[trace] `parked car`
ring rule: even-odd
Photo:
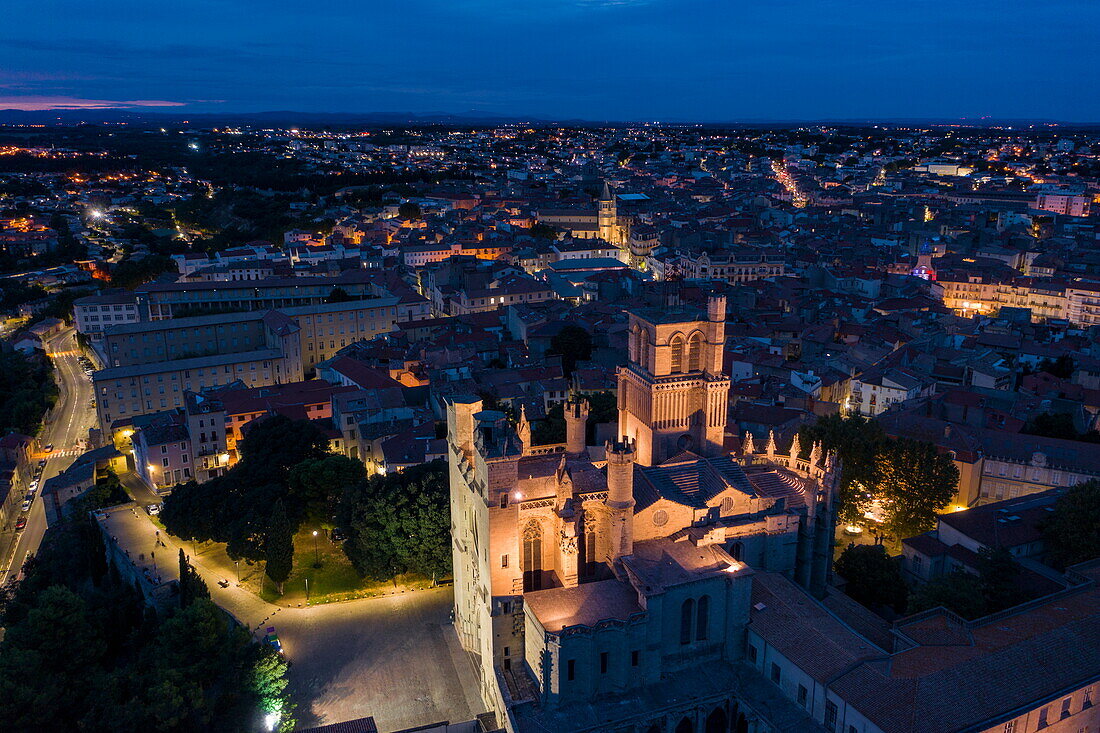
[[[40,459],[38,463],[38,467],[39,469],[43,469],[47,463],[46,459]]]
[[[49,453],[53,451],[54,450],[54,446],[52,443],[48,443],[45,447],[45,452]]]
[[[148,514],[152,516],[159,515],[162,506],[159,502],[154,504],[150,504],[145,507]]]
[[[276,632],[275,627],[267,627],[265,635],[263,639],[263,643],[273,648],[277,653],[282,654],[283,650],[280,640]]]
[[[27,523],[27,518],[21,515],[16,522],[15,527],[16,531],[24,529]]]
[[[30,510],[32,504],[32,500],[28,499],[22,503],[22,512],[26,512]]]
[[[36,479],[29,484],[29,488],[32,492],[38,489],[39,485],[39,481]]]
[[[330,538],[333,543],[341,542],[347,539],[347,535],[340,529],[336,528],[338,529],[333,529],[330,533]]]

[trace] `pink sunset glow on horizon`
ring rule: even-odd
[[[141,107],[172,107],[185,106],[182,102],[163,100],[131,100],[121,101],[58,96],[0,96],[0,109],[27,111],[71,110],[88,109],[117,109]]]

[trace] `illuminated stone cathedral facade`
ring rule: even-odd
[[[746,692],[752,680],[745,680],[746,631],[754,571],[779,572],[816,595],[823,592],[831,556],[837,466],[814,445],[805,459],[797,440],[782,454],[772,438],[758,450],[749,436],[739,452],[724,451],[728,381],[721,369],[725,302],[713,298],[704,312],[691,309],[632,313],[629,364],[619,370],[619,439],[591,449],[585,444],[586,402],[573,398],[565,405],[566,443],[534,446],[524,415],[513,426],[503,413],[484,409],[478,398],[453,398],[447,405],[456,628],[461,644],[476,657],[482,699],[505,730],[618,731],[625,733],[680,733],[769,730],[761,703]]]

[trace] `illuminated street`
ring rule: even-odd
[[[784,163],[774,160],[771,163],[773,172],[778,181],[792,198],[793,205],[797,208],[804,208],[807,204],[807,200],[805,196],[798,187],[796,182]]]
[[[82,369],[78,358],[80,353],[74,339],[74,331],[67,329],[51,339],[48,343],[59,391],[58,401],[49,415],[34,455],[34,461],[45,458],[47,462],[40,480],[40,489],[27,516],[27,525],[18,536],[14,548],[8,543],[9,536],[6,531],[0,546],[6,548],[0,566],[3,570],[0,581],[5,582],[14,575],[18,575],[27,556],[36,552],[46,529],[46,519],[41,491],[47,480],[67,469],[79,453],[78,442],[87,438],[88,430],[94,423],[94,411],[90,406],[92,386]],[[48,455],[40,449],[49,443],[55,447]]]

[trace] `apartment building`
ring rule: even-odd
[[[96,340],[102,338],[104,331],[109,327],[139,322],[139,316],[135,293],[128,291],[115,291],[80,298],[74,301],[73,306],[74,322],[77,332]]]
[[[183,406],[186,391],[198,391],[239,381],[249,388],[299,381],[318,364],[351,343],[393,331],[399,312],[399,298],[372,299],[286,308],[280,311],[232,313],[129,324],[110,329],[103,337],[109,367],[93,375],[100,424],[105,430],[116,420]]]

